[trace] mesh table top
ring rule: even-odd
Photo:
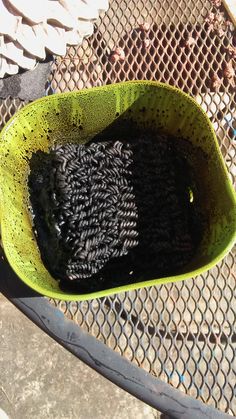
[[[230,70],[229,62],[236,66],[231,46],[236,46],[236,33],[223,8],[218,9],[210,2],[202,0],[129,1],[111,0],[108,12],[101,17],[93,36],[83,42],[82,46],[69,48],[65,58],[56,58],[53,62],[47,88],[47,94],[69,91],[126,80],[145,79],[163,81],[181,88],[194,96],[206,111],[215,128],[222,152],[233,181],[236,173],[236,141],[235,77]],[[236,346],[236,307],[234,260],[236,254],[233,250],[221,263],[204,275],[178,283],[149,288],[86,302],[69,302],[49,300],[69,318],[109,347],[148,372],[188,394],[232,415],[236,415],[236,400],[234,395],[236,378],[235,350]],[[0,128],[15,111],[25,105],[21,100],[8,98],[0,101]],[[111,56],[119,46],[124,51],[125,60],[113,62]],[[210,12],[215,14],[213,28],[206,23]]]

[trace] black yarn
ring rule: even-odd
[[[142,135],[133,142],[131,147],[133,152],[134,160],[131,168],[132,172],[132,182],[138,210],[138,222],[137,226],[139,234],[139,244],[133,251],[134,258],[137,262],[137,265],[141,265],[140,269],[148,271],[153,274],[158,273],[165,276],[178,271],[178,269],[187,264],[193,255],[195,250],[196,245],[195,240],[191,233],[191,216],[193,208],[189,198],[189,186],[191,182],[190,168],[186,160],[178,151],[175,146],[175,140],[164,136]]]
[[[66,278],[71,280],[88,278],[97,273],[111,258],[126,255],[130,249],[138,244],[137,238],[138,234],[136,226],[138,217],[133,190],[129,179],[131,175],[129,168],[132,156],[132,150],[117,140],[114,144],[104,143],[95,143],[88,146],[82,145],[67,145],[54,149],[51,154],[51,169],[44,178],[43,183],[47,182],[47,201],[45,215],[47,222],[47,228],[54,237],[54,241],[58,243],[62,257],[51,266],[49,259],[46,255],[46,262],[53,274],[60,278]],[[36,181],[30,176],[30,190]],[[50,209],[48,213],[48,204],[51,199]],[[41,189],[45,195],[45,188]]]
[[[200,217],[189,197],[189,186],[192,182],[192,171],[186,159],[175,145],[175,138],[161,135],[133,131],[133,137],[129,136],[129,142],[122,140],[96,139],[87,145],[72,144],[56,148],[48,154],[39,152],[32,156],[30,167],[29,185],[36,235],[43,262],[54,277],[60,279],[61,288],[77,292],[91,292],[101,289],[162,276],[177,274],[192,258],[201,238],[202,229]]]

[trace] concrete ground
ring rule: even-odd
[[[10,419],[98,419],[150,419],[159,418],[159,413],[147,405],[136,399],[107,380],[88,367],[50,338],[30,321],[0,294],[0,419],[4,418],[3,410]]]

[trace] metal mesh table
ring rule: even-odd
[[[229,63],[235,64],[231,47],[236,45],[236,33],[223,8],[217,9],[211,2],[202,0],[185,0],[144,1],[112,0],[108,12],[101,17],[93,36],[77,48],[71,47],[64,58],[56,58],[53,63],[46,91],[49,94],[134,79],[149,79],[163,81],[181,88],[194,96],[207,112],[215,128],[223,155],[233,180],[236,172],[236,141],[235,76],[229,75]],[[236,415],[235,381],[236,377],[235,351],[236,345],[236,307],[234,260],[236,254],[233,250],[221,263],[204,275],[180,283],[163,285],[85,302],[70,302],[50,300],[51,304],[59,308],[68,318],[109,347],[139,367],[186,393],[232,415]],[[24,105],[22,101],[9,99],[0,101],[0,128],[14,111]],[[218,14],[220,23],[212,28],[206,22],[209,13]],[[120,47],[125,55],[125,60],[113,60],[112,53]]]

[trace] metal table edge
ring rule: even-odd
[[[193,398],[174,388],[170,385],[153,376],[141,368],[136,366],[83,330],[71,320],[67,319],[59,309],[50,304],[48,300],[33,291],[21,281],[12,270],[6,261],[2,261],[0,288],[0,292],[34,323],[57,342],[83,362],[95,370],[109,380],[132,395],[156,409],[172,418],[183,419],[199,419],[203,418],[214,419],[232,418],[232,416],[228,415]]]

